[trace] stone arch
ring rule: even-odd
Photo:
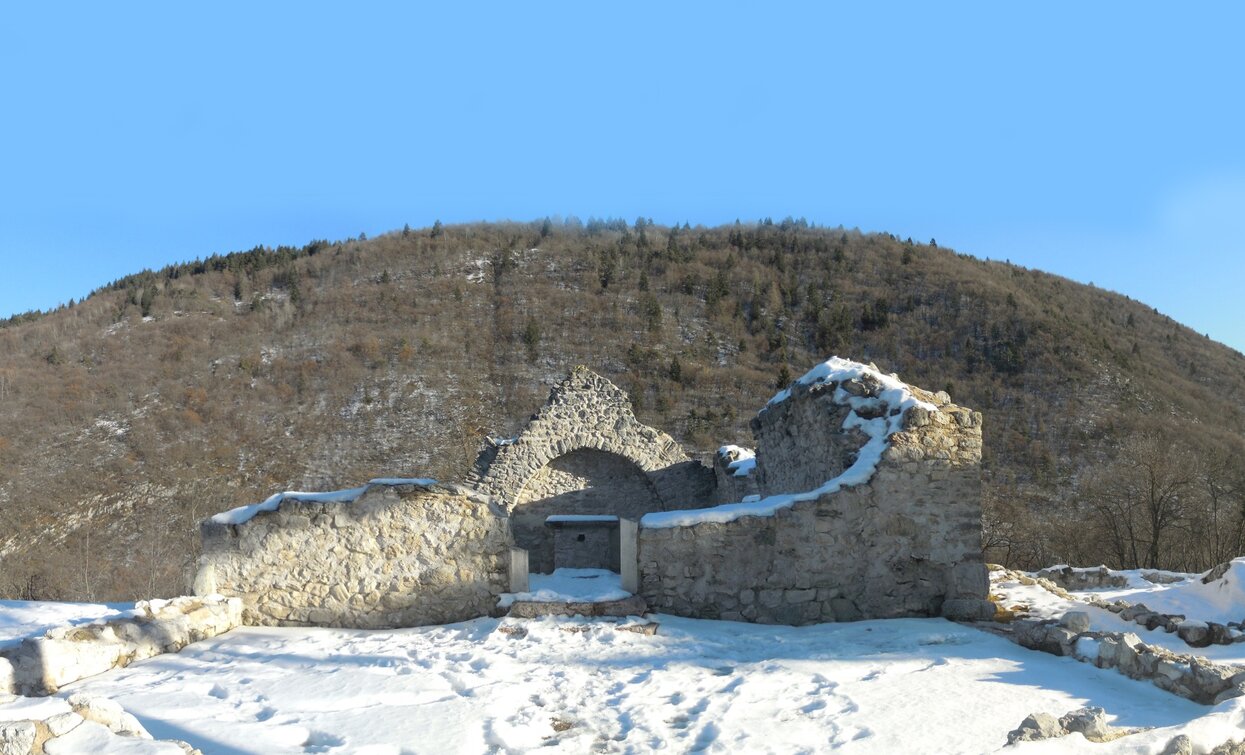
[[[656,473],[675,465],[691,461],[676,441],[665,433],[641,423],[634,415],[627,395],[610,381],[580,365],[564,380],[553,388],[548,401],[517,437],[485,449],[478,461],[471,483],[480,491],[492,496],[507,512],[511,511],[531,479],[556,459],[580,450],[595,450],[624,458],[646,473]]]
[[[554,568],[554,529],[545,524],[549,515],[607,515],[635,520],[649,512],[678,508],[694,508],[712,503],[714,479],[712,470],[691,459],[671,436],[637,421],[626,393],[605,378],[579,366],[551,390],[548,401],[515,439],[488,443],[480,455],[469,483],[492,498],[509,515],[516,545],[528,551],[531,571],[544,573]]]

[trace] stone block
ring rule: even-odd
[[[71,731],[85,720],[75,712],[68,712],[55,715],[45,720],[44,723],[52,737],[59,737]]]
[[[1083,611],[1069,611],[1064,614],[1060,621],[1060,625],[1077,633],[1083,633],[1090,631],[1090,618],[1088,613]]]
[[[863,614],[853,601],[845,598],[835,598],[830,601],[835,620],[840,622],[849,621],[856,621],[864,618]]]
[[[32,720],[0,723],[0,755],[29,755],[33,750],[38,728]]]
[[[960,621],[988,621],[994,618],[996,610],[994,604],[987,600],[981,599],[971,599],[957,598],[944,601],[941,610],[943,616],[948,619]]]
[[[1217,694],[1213,699],[1212,704],[1217,705],[1226,700],[1231,699],[1245,695],[1245,687],[1239,685],[1235,685],[1224,690]]]
[[[817,589],[795,589],[786,591],[785,596],[786,602],[792,604],[806,603],[815,600],[817,593]]]
[[[775,589],[764,589],[759,592],[758,598],[761,605],[770,608],[778,606],[782,598],[782,591]]]
[[[1211,644],[1222,645],[1233,644],[1233,639],[1227,626],[1214,622],[1208,622],[1209,640]]]
[[[1156,673],[1174,681],[1189,671],[1188,665],[1168,659],[1161,659],[1156,665],[1155,669]]]
[[[1060,723],[1052,714],[1038,712],[1029,715],[1021,723],[1019,727],[1008,734],[1007,741],[1008,745],[1013,745],[1019,742],[1036,741],[1064,736],[1067,732]]]
[[[1044,643],[1039,649],[1052,654],[1065,656],[1072,655],[1072,649],[1078,633],[1064,627],[1052,626],[1047,629]]]
[[[1087,739],[1093,742],[1101,742],[1106,741],[1112,737],[1113,729],[1107,722],[1105,710],[1100,707],[1083,707],[1062,716],[1058,722],[1062,729],[1070,733],[1080,733]]]
[[[1191,621],[1185,621],[1178,626],[1177,630],[1177,634],[1185,643],[1194,648],[1208,647],[1211,643],[1209,626],[1205,622]]]
[[[1118,662],[1118,655],[1120,644],[1114,637],[1104,637],[1099,642],[1099,652],[1096,664],[1102,668],[1112,668],[1116,666]]]

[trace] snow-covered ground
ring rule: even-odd
[[[548,617],[533,620],[481,619],[447,626],[385,631],[277,628],[246,628],[67,687],[61,695],[80,691],[113,699],[134,715],[158,739],[183,739],[209,753],[505,753],[547,748],[556,752],[712,752],[983,753],[1001,751],[1009,733],[1031,712],[1061,715],[1082,706],[1101,706],[1115,726],[1146,729],[1108,743],[1090,743],[1079,734],[1007,748],[1018,753],[1156,753],[1181,732],[1202,752],[1229,739],[1245,740],[1245,697],[1206,707],[1093,665],[1027,650],[989,632],[937,619],[909,619],[793,627],[696,620],[657,615],[657,635],[618,630],[634,621]],[[1123,621],[1120,616],[1015,580],[992,586],[1008,605],[1024,604],[1033,616],[1059,616],[1068,610],[1085,610],[1097,629],[1135,632],[1149,643],[1189,652],[1174,636]],[[1122,590],[1094,592],[1166,609],[1176,605],[1231,612],[1225,589],[1191,580],[1160,586],[1138,579]],[[0,603],[0,629],[10,637],[45,625],[90,618],[83,606]],[[1245,664],[1245,643],[1196,651],[1217,660]],[[580,576],[563,573],[541,587],[563,594]],[[124,607],[96,606],[101,614]]]
[[[517,601],[533,601],[545,603],[604,602],[620,600],[630,597],[631,593],[622,589],[620,574],[609,570],[580,568],[560,568],[549,574],[531,574],[529,578],[529,589],[526,593],[504,593],[499,601],[499,607],[507,608]]]
[[[1067,659],[1031,652],[985,632],[937,619],[875,621],[794,628],[660,617],[661,628],[655,637],[616,630],[612,622],[549,618],[529,621],[483,619],[442,627],[387,631],[247,628],[69,687],[116,699],[156,737],[184,739],[210,753],[455,753],[522,752],[546,747],[565,752],[820,752],[835,748],[856,753],[926,752],[973,753],[997,751],[1024,717],[1035,710],[1060,714],[1085,705],[1103,706],[1120,726],[1182,727],[1211,710],[1119,675]],[[1095,746],[1076,735],[1053,750],[1032,744],[1033,751],[1154,751],[1173,735],[1171,731]]]

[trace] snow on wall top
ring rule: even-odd
[[[839,475],[808,491],[778,494],[758,499],[724,504],[709,508],[651,513],[641,518],[641,527],[666,528],[708,523],[727,523],[746,516],[768,517],[799,502],[812,500],[848,487],[868,483],[889,444],[889,437],[902,429],[905,414],[910,407],[921,407],[929,411],[937,411],[935,406],[916,397],[908,386],[895,375],[885,375],[874,367],[835,356],[812,368],[794,383],[811,387],[835,382],[833,402],[853,409],[842,423],[843,430],[860,429],[869,439],[860,450],[853,464]],[[856,396],[843,389],[842,383],[866,378],[880,386],[875,396]],[[768,401],[767,408],[791,398],[791,388],[785,388]],[[872,419],[863,419],[856,411],[867,410]]]
[[[377,478],[371,480],[365,486],[335,491],[317,492],[288,491],[274,494],[262,502],[238,507],[212,516],[210,521],[220,524],[237,525],[245,523],[262,511],[276,511],[282,501],[289,500],[304,502],[329,502],[350,503],[357,499],[372,485],[390,486],[407,485],[415,485],[426,487],[436,484],[436,480],[429,478]]]
[[[748,477],[756,467],[755,451],[737,445],[729,444],[720,447],[717,452],[719,456],[730,460],[726,465],[727,469],[736,477]]]
[[[795,384],[811,386],[834,382],[838,383],[869,378],[880,384],[882,388],[876,399],[865,397],[849,397],[865,403],[847,402],[840,400],[840,388],[835,395],[836,404],[851,403],[853,409],[878,406],[879,402],[894,408],[898,407],[905,410],[910,406],[921,406],[931,411],[935,410],[934,405],[918,400],[907,385],[894,374],[883,374],[876,367],[833,356],[826,361],[815,366],[797,380]],[[767,407],[788,400],[791,395],[791,387],[780,391],[766,403]]]

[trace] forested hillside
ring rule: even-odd
[[[406,229],[376,238],[234,253],[127,277],[57,311],[18,316],[0,326],[0,596],[114,599],[178,594],[195,557],[196,522],[206,515],[283,490],[347,487],[376,476],[461,477],[485,436],[513,434],[570,367],[585,363],[631,392],[638,415],[704,455],[726,441],[750,445],[749,420],[777,388],[832,353],[868,362],[984,412],[989,558],[1024,568],[1060,561],[1199,570],[1245,550],[1245,358],[1136,301],[1041,272],[963,256],[935,245],[788,220],[717,227],[661,227],[648,221],[543,221]]]

